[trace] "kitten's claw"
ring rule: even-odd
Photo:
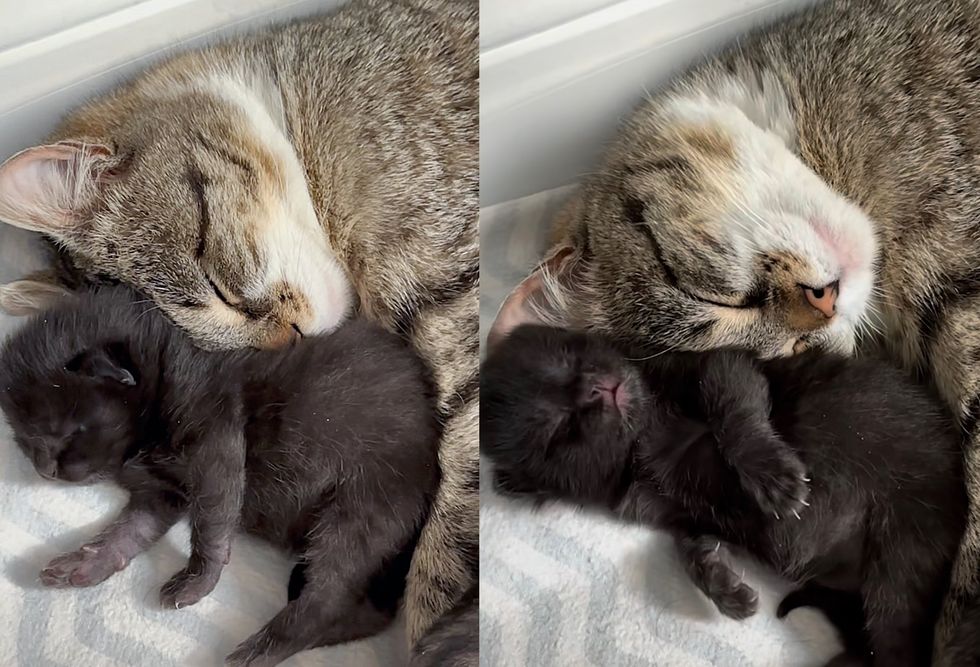
[[[161,603],[164,607],[173,608],[178,610],[196,603],[209,594],[217,583],[221,570],[217,568],[205,568],[203,572],[198,573],[186,568],[173,576],[161,589]]]
[[[77,551],[62,554],[53,559],[39,574],[39,580],[43,585],[56,588],[85,587],[96,585],[104,581],[116,572],[125,568],[129,561],[104,544],[92,543],[81,546]]]
[[[801,518],[799,514],[796,510],[793,510],[793,514],[797,520],[801,520]]]

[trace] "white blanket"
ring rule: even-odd
[[[290,564],[285,555],[270,546],[243,535],[234,541],[231,560],[214,592],[194,606],[180,610],[162,609],[158,602],[159,587],[185,564],[189,551],[189,532],[185,521],[175,527],[154,547],[101,585],[89,589],[55,590],[42,588],[36,577],[41,568],[61,551],[73,550],[100,529],[124,503],[125,493],[108,486],[75,487],[42,480],[13,443],[7,424],[0,418],[0,666],[9,667],[211,667],[222,664],[223,657],[275,615],[285,603]],[[383,634],[370,640],[302,653],[282,664],[286,667],[310,667],[328,664],[334,667],[387,667],[406,663],[404,632],[400,621]],[[17,279],[39,263],[32,236],[0,223],[0,282]],[[16,319],[0,315],[0,336],[5,336],[19,324]]]
[[[841,649],[835,633],[819,613],[808,608],[794,611],[782,622],[773,613],[788,585],[754,564],[746,562],[746,580],[760,591],[759,612],[742,623],[721,616],[688,579],[666,534],[618,523],[558,505],[537,511],[493,493],[489,468],[484,461],[481,491],[481,665],[511,667],[658,665],[666,667],[791,667],[823,664]],[[565,188],[484,209],[481,213],[481,331],[485,335],[503,298],[528,272],[545,250],[547,223],[569,191]]]

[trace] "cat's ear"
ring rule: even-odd
[[[12,316],[22,316],[34,314],[48,309],[58,301],[71,294],[69,290],[56,283],[37,280],[26,279],[13,282],[0,286],[0,311]]]
[[[100,195],[100,188],[108,178],[112,178],[118,163],[111,149],[105,145],[73,141],[63,141],[55,144],[32,147],[15,154],[0,166],[0,220],[21,228],[44,233],[56,238],[64,236],[85,220],[85,213],[91,210]]]
[[[563,323],[562,293],[565,285],[570,278],[579,253],[571,245],[559,244],[553,248],[545,258],[507,297],[500,308],[488,334],[487,345],[491,348],[508,335],[515,328],[523,324],[548,324],[559,325]]]
[[[137,374],[135,365],[124,343],[111,343],[105,346],[79,353],[65,365],[65,370],[84,376],[117,383],[128,386],[135,386],[137,382]]]

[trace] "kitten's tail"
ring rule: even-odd
[[[452,610],[440,618],[415,645],[410,663],[410,667],[477,667],[479,654],[479,584],[475,581]]]
[[[830,623],[838,630],[847,655],[852,656],[868,656],[870,644],[866,633],[862,597],[856,592],[845,592],[810,583],[788,594],[778,606],[776,614],[778,618],[783,618],[791,611],[799,607],[813,607],[824,613]]]

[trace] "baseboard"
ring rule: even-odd
[[[481,50],[481,206],[490,205],[575,181],[594,164],[603,146],[614,133],[621,117],[644,96],[700,55],[752,27],[806,4],[812,0],[621,0],[533,33]],[[484,15],[495,10],[492,0],[481,4]]]
[[[112,11],[95,13],[91,18],[45,34],[33,34],[31,39],[0,49],[0,160],[38,141],[51,130],[66,111],[94,95],[104,92],[152,62],[169,54],[222,36],[255,28],[260,25],[326,10],[342,4],[342,0],[141,0]],[[0,10],[0,21],[16,21],[15,11]]]

